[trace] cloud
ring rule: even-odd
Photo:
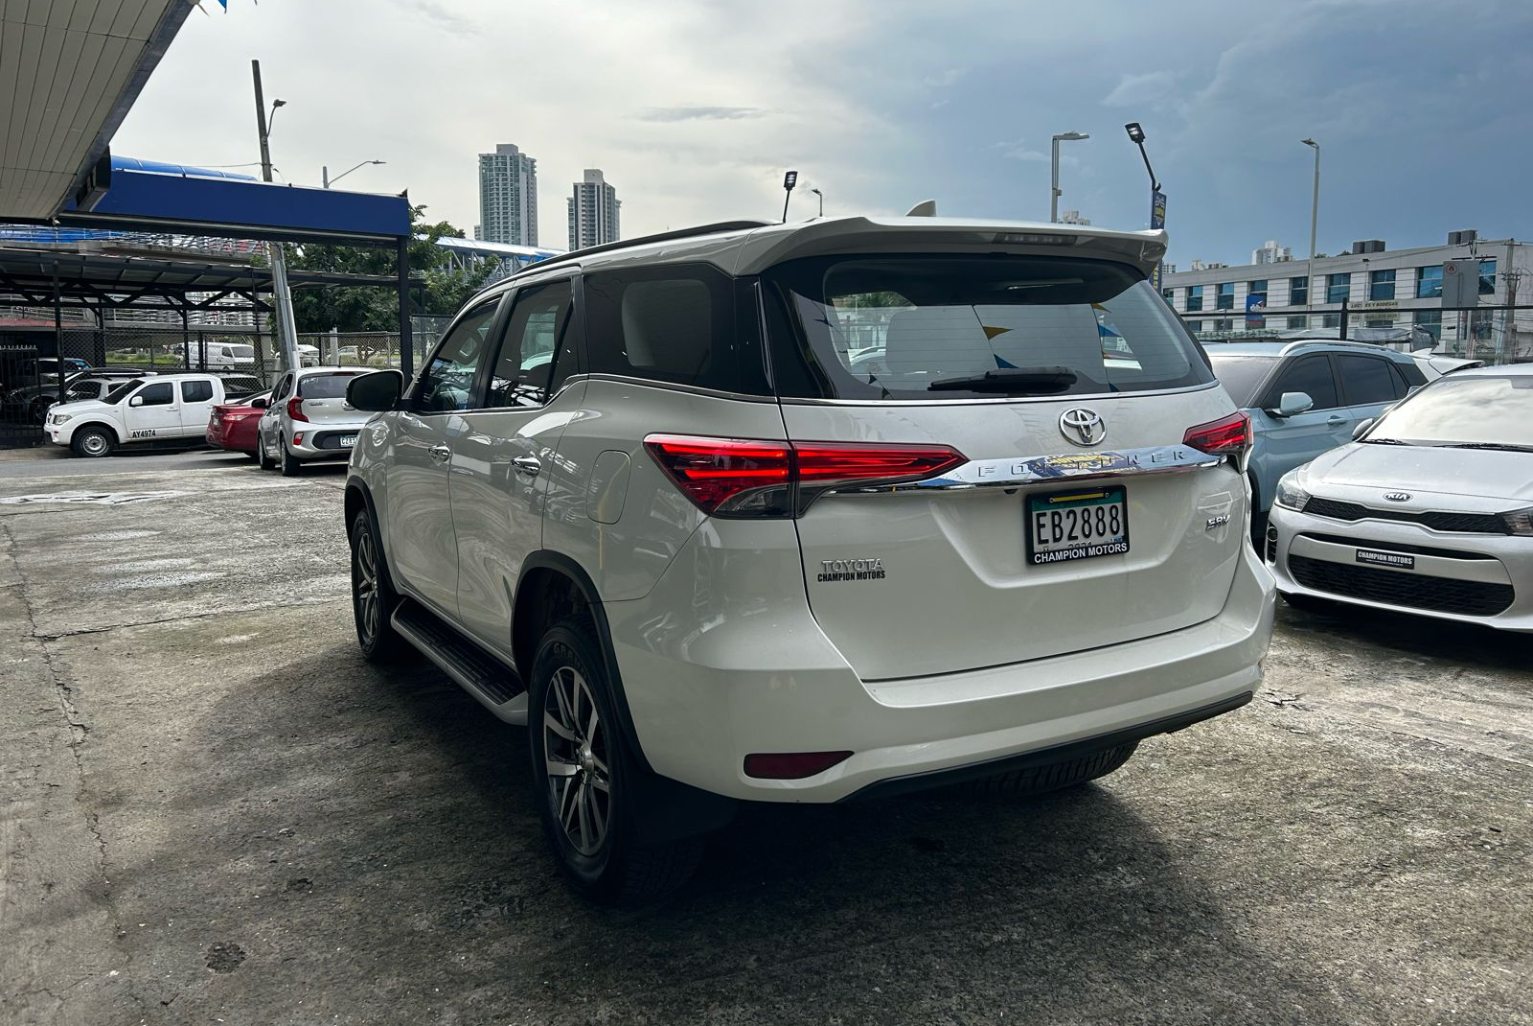
[[[760,118],[769,112],[763,108],[735,106],[674,106],[672,107],[654,107],[645,109],[638,114],[638,118],[644,121],[665,123],[702,120],[727,121]]]
[[[466,37],[472,37],[477,30],[475,24],[470,20],[462,17],[437,0],[414,0],[412,6],[442,30],[451,34]]]
[[[1001,151],[1003,157],[1013,160],[1025,162],[1049,162],[1050,155],[1039,150],[1027,148],[1024,140],[1020,139],[1010,142],[997,142],[994,148]]]
[[[1104,106],[1124,108],[1140,107],[1159,104],[1175,96],[1177,87],[1176,74],[1169,71],[1156,71],[1137,75],[1122,75],[1118,84],[1101,102]]]

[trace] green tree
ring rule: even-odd
[[[442,237],[464,238],[464,231],[443,220],[429,225],[423,222],[424,205],[411,208],[412,234],[409,252],[412,275],[424,276],[424,298],[415,290],[413,312],[418,315],[451,315],[498,269],[491,260],[460,270],[451,269],[448,253],[435,244]],[[390,333],[398,329],[397,294],[393,288],[369,286],[309,286],[293,288],[293,305],[298,333],[329,331],[333,327],[343,332],[377,331]],[[395,275],[395,255],[392,247],[357,247],[309,244],[288,247],[289,269],[377,275]]]

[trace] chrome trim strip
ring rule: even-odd
[[[997,487],[1010,488],[1043,483],[1057,483],[1150,474],[1181,472],[1216,467],[1226,463],[1228,457],[1208,454],[1184,445],[1162,446],[971,461],[942,476],[908,483],[863,489],[843,489],[840,493],[942,490],[947,491]]]
[[[757,403],[777,404],[778,400],[775,396],[737,393],[632,376],[598,372],[571,376],[566,383],[578,380],[593,381],[605,381],[623,384],[629,384],[708,397]]]
[[[1187,393],[1219,387],[1219,382],[1214,380],[1207,383],[1168,389],[1138,391],[1017,397],[954,398],[894,400],[854,399],[824,399],[783,396],[776,400],[784,405],[871,407],[927,407],[934,406],[1018,404],[1027,403],[1071,403]]]

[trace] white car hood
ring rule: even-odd
[[[1416,496],[1428,495],[1474,497],[1507,507],[1517,501],[1533,504],[1533,453],[1436,447],[1351,443],[1322,454],[1302,469],[1298,483],[1308,493],[1336,497],[1357,497],[1349,493],[1409,492]]]
[[[118,405],[108,403],[98,400],[79,400],[50,406],[49,414],[64,413],[76,416],[82,414],[100,412],[113,413],[118,409]]]

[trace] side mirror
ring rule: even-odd
[[[396,406],[403,390],[403,376],[398,370],[384,370],[353,377],[346,387],[346,400],[354,409],[371,412],[389,411]]]
[[[1281,395],[1279,403],[1276,409],[1267,411],[1275,416],[1282,418],[1290,417],[1307,411],[1313,408],[1314,402],[1311,396],[1304,392],[1286,392]]]
[[[1376,422],[1376,418],[1369,418],[1358,423],[1354,429],[1352,436],[1354,441],[1359,440],[1367,433]]]
[[[129,403],[130,407],[141,407],[144,403],[143,396],[136,395],[130,398]]]
[[[264,409],[268,408],[270,404],[266,398],[259,397],[252,400],[250,404],[252,408],[260,409]]]

